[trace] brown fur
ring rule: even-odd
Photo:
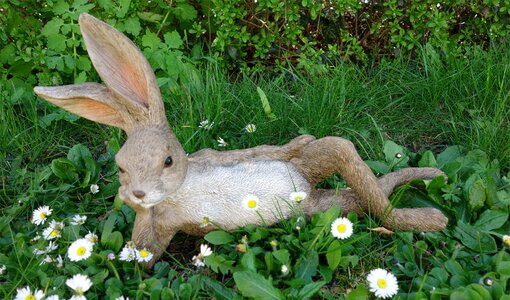
[[[223,151],[204,149],[187,157],[179,142],[169,127],[165,116],[163,103],[156,79],[147,61],[131,41],[113,28],[89,15],[83,13],[80,17],[80,26],[90,57],[104,84],[90,83],[57,87],[35,87],[35,92],[45,99],[67,110],[91,120],[123,129],[129,137],[115,158],[121,170],[119,197],[137,212],[132,239],[139,248],[149,248],[155,255],[149,266],[157,260],[169,244],[176,232],[180,231],[201,236],[215,227],[204,228],[199,226],[202,215],[213,215],[217,225],[227,230],[251,223],[261,224],[259,218],[244,211],[238,211],[240,191],[251,193],[256,186],[266,198],[260,207],[268,214],[268,194],[276,198],[289,190],[290,181],[298,187],[307,191],[309,195],[300,205],[307,216],[339,204],[343,213],[356,212],[359,216],[368,213],[380,218],[386,228],[404,230],[431,231],[442,230],[449,220],[439,211],[432,208],[393,209],[387,198],[396,186],[403,184],[414,178],[430,179],[444,174],[439,170],[431,168],[412,168],[396,171],[378,179],[360,157],[350,141],[337,137],[327,137],[319,139],[306,135],[297,137],[284,146],[265,145],[243,150]],[[344,177],[350,188],[338,191],[333,190],[315,189],[316,184],[338,172]],[[222,181],[223,177],[236,181],[240,171],[253,172],[255,187],[244,179],[233,185]],[[270,210],[265,223],[272,224],[280,220]],[[201,190],[207,183],[195,178],[204,178],[220,184],[208,187],[206,191]],[[271,178],[282,178],[282,168],[288,171],[288,178],[275,183]],[[168,157],[173,158],[171,166],[164,163]],[[291,217],[287,207],[285,211],[284,217]]]

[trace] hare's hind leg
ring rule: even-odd
[[[393,209],[377,179],[370,169],[363,161],[350,141],[337,137],[327,137],[310,142],[304,149],[301,155],[291,160],[313,186],[336,173],[340,173],[357,196],[359,203],[347,203],[340,206],[359,212],[359,208],[368,208],[369,212],[381,219],[386,227],[394,229],[427,231],[442,230],[446,225],[448,220],[441,212],[435,209],[424,208],[406,209]],[[311,195],[310,205],[320,207],[327,205],[331,205],[332,193],[319,190]],[[357,198],[343,199],[352,201]],[[311,206],[309,210],[315,210]]]

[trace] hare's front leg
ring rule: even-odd
[[[138,249],[142,249],[144,248],[150,251],[154,255],[150,262],[144,264],[144,267],[151,268],[154,264],[162,255],[165,250],[169,245],[171,240],[177,231],[172,228],[162,227],[156,220],[157,216],[155,211],[152,207],[152,209],[136,210],[136,216],[132,234],[132,240]]]
[[[360,200],[359,207],[368,208],[369,212],[381,219],[386,227],[394,229],[427,231],[442,230],[449,220],[438,210],[431,208],[397,209],[393,209],[388,199],[375,176],[358,154],[352,142],[338,137],[326,137],[311,142],[304,148],[301,155],[291,160],[300,170],[313,186],[336,173],[340,173]],[[331,192],[318,191],[310,198],[315,198],[315,202],[310,200],[308,210],[313,210],[313,205],[324,206],[321,202],[325,199],[331,199]],[[359,213],[358,207],[351,204],[345,205],[345,209],[353,209]]]

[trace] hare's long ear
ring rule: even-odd
[[[80,29],[83,35],[88,53],[95,68],[105,84],[116,97],[121,101],[128,101],[133,102],[146,109],[148,113],[146,121],[153,123],[167,123],[159,88],[153,71],[150,65],[141,52],[134,43],[116,29],[88,14],[81,14],[79,18]]]
[[[94,83],[86,83],[81,84],[51,87],[41,87],[39,86],[34,88],[35,93],[48,101],[73,113],[93,121],[108,125],[114,126],[122,129],[127,132],[130,132],[133,126],[131,121],[132,117],[126,114],[124,109],[118,109],[118,104],[106,87],[100,84]]]

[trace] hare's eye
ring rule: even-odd
[[[171,156],[168,156],[165,160],[164,165],[165,167],[169,167],[173,164],[173,160]]]

